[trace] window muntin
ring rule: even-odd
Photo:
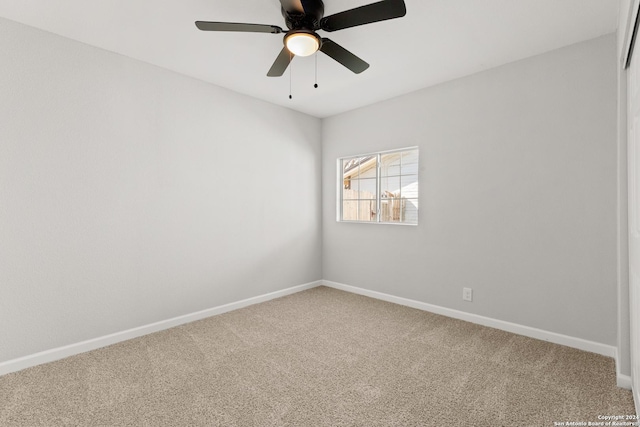
[[[338,160],[339,176],[339,189],[338,220],[346,222],[390,223],[417,225],[418,220],[418,161],[419,157],[418,148],[406,148],[401,150],[388,151],[366,155],[342,158]]]

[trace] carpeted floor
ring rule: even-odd
[[[0,377],[0,426],[15,426],[421,426],[447,427],[554,426],[554,422],[596,422],[599,415],[635,414],[631,392],[617,388],[613,359],[324,287],[318,288],[189,324],[55,362]]]

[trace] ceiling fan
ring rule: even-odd
[[[218,31],[249,32],[279,34],[284,33],[284,46],[266,76],[271,77],[282,76],[294,56],[307,56],[311,55],[319,50],[335,60],[353,72],[359,74],[368,68],[370,65],[332,40],[319,36],[315,31],[322,30],[331,32],[357,26],[402,17],[406,15],[406,8],[404,0],[385,0],[352,9],[324,17],[324,5],[322,0],[280,0],[282,14],[289,31],[284,31],[280,26],[270,25],[240,23],[196,21],[197,28],[204,31]]]

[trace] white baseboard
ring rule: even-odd
[[[617,348],[612,346],[530,327],[473,314],[396,296],[330,281],[323,280],[322,285],[349,292],[430,312],[509,332],[566,346],[614,358],[616,367],[616,377],[617,387],[632,390],[632,382],[631,377],[620,373]],[[640,391],[635,391],[634,396],[637,408],[640,401]]]
[[[631,377],[627,375],[617,374],[617,385],[620,389],[621,388],[629,390],[632,390],[632,384]]]
[[[617,353],[616,347],[535,328],[464,312],[439,306],[418,301],[395,296],[339,283],[323,280],[323,285],[329,287],[414,308],[481,325],[510,332],[528,337],[546,341],[615,358]]]
[[[614,356],[616,368],[616,378],[617,386],[624,389],[632,390],[632,383],[631,376],[622,374],[620,371],[619,357],[618,353],[618,349],[616,347]]]
[[[0,363],[0,376],[42,364],[51,362],[71,356],[93,350],[138,337],[209,317],[235,310],[320,286],[322,281],[313,282],[258,296],[173,318],[138,327],[104,336],[22,357]]]
[[[75,355],[191,322],[242,308],[313,288],[321,285],[438,314],[510,332],[615,358],[618,367],[617,349],[612,346],[529,327],[413,300],[330,281],[321,280],[223,305],[131,329],[30,355],[0,363],[0,376],[42,364],[51,362]],[[631,389],[631,377],[617,372],[617,383],[619,387]],[[634,393],[635,400],[640,401],[639,396]]]

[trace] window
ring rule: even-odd
[[[339,190],[338,221],[352,222],[418,224],[418,148],[406,148],[404,149],[338,159],[338,165],[339,175],[338,180]]]

